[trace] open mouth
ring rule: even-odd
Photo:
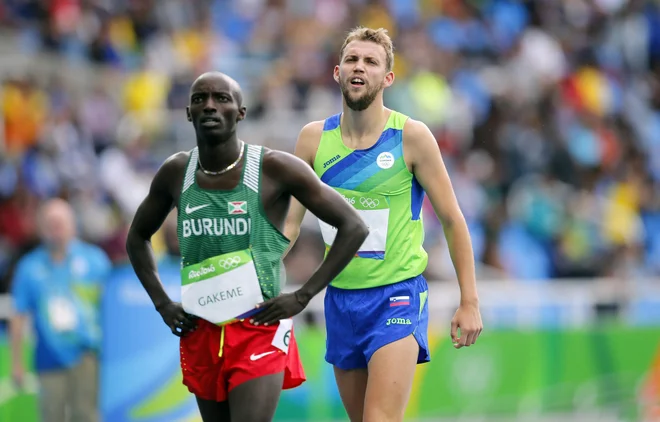
[[[213,117],[205,117],[201,119],[200,120],[200,124],[205,127],[207,127],[216,126],[220,124],[220,119]]]
[[[365,81],[361,78],[357,77],[355,77],[350,80],[351,85],[356,87],[365,85]]]

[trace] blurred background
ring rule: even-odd
[[[292,152],[299,130],[307,123],[341,111],[341,93],[331,76],[345,32],[357,25],[387,28],[395,43],[395,84],[385,92],[385,105],[425,122],[434,132],[472,234],[485,329],[475,348],[454,351],[449,341],[449,321],[458,302],[458,289],[441,226],[427,202],[424,210],[430,291],[432,362],[419,368],[409,410],[409,420],[452,421],[653,421],[660,420],[660,1],[614,0],[3,0],[0,6],[0,294],[9,292],[16,261],[39,242],[34,219],[39,204],[51,197],[65,198],[76,210],[79,237],[103,248],[115,265],[103,295],[104,343],[102,350],[101,409],[107,421],[153,421],[196,420],[194,401],[180,383],[177,342],[161,321],[128,264],[124,243],[128,226],[158,167],[169,154],[194,147],[194,131],[184,117],[190,83],[201,73],[213,69],[228,73],[242,85],[249,114],[238,132],[245,141]],[[309,380],[299,389],[284,393],[277,421],[346,421],[329,365],[322,360],[325,347],[321,295],[298,320],[299,338]],[[33,421],[36,386],[18,391],[10,381],[6,332],[0,327],[0,421]],[[315,216],[307,215],[301,236],[286,262],[287,290],[307,280],[322,258],[323,246]],[[170,221],[154,240],[165,282],[174,296],[178,295],[178,249]],[[0,318],[8,318],[12,309],[0,298]],[[145,365],[151,352],[161,359]],[[122,392],[135,378],[137,387]]]

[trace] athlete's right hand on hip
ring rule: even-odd
[[[263,310],[254,315],[250,322],[255,325],[272,325],[280,321],[294,316],[301,312],[309,302],[301,300],[296,292],[292,293],[282,294],[274,298],[256,305]]]
[[[157,309],[166,324],[175,336],[181,337],[191,332],[195,331],[196,327],[195,317],[186,313],[183,309],[181,304],[177,302],[171,302]]]

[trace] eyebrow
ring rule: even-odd
[[[359,57],[359,55],[355,53],[349,53],[345,54],[345,59],[348,58],[355,58]],[[374,55],[366,55],[362,56],[366,59],[369,59],[379,61],[380,59]]]
[[[229,90],[220,90],[218,91],[192,91],[190,95],[192,97],[196,95],[200,95],[219,94],[224,94],[228,95],[232,97],[235,96],[233,92]]]

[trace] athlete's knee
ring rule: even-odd
[[[403,421],[406,408],[409,400],[411,389],[412,379],[406,379],[394,381],[385,377],[379,377],[380,379],[370,379],[370,385],[368,386],[363,409],[363,422],[394,422]]]

